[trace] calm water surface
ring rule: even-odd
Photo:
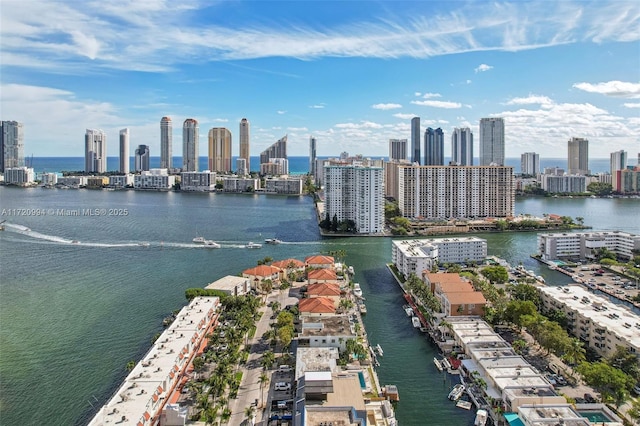
[[[390,238],[320,239],[315,225],[313,204],[309,198],[242,195],[161,193],[154,192],[21,189],[0,187],[0,209],[119,209],[127,209],[127,216],[19,216],[4,214],[0,220],[7,219],[7,230],[0,235],[0,424],[40,424],[63,425],[87,423],[96,408],[104,403],[124,377],[127,361],[140,358],[149,347],[153,335],[161,330],[162,316],[184,305],[184,289],[203,286],[227,274],[234,275],[266,256],[276,259],[305,256],[338,248],[346,250],[348,263],[355,266],[357,280],[362,284],[369,312],[364,321],[371,341],[382,345],[385,352],[379,372],[381,382],[398,385],[402,399],[396,412],[402,425],[422,425],[427,412],[433,425],[471,424],[474,414],[456,408],[445,399],[452,382],[436,371],[432,363],[436,348],[413,328],[401,308],[402,294],[384,265],[390,261]],[[517,212],[539,215],[550,213],[581,217],[596,230],[619,229],[640,234],[637,218],[640,200],[594,199],[529,199],[517,202]],[[536,233],[481,234],[488,240],[490,253],[539,271],[551,284],[566,284],[567,277],[540,266],[528,256],[535,252]],[[255,250],[242,249],[244,243],[277,237],[286,243]],[[214,251],[190,244],[196,233],[219,242],[223,248]]]

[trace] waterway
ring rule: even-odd
[[[7,220],[7,230],[0,233],[0,417],[2,425],[62,425],[85,424],[125,376],[127,361],[140,358],[150,345],[153,335],[160,331],[162,317],[185,304],[184,289],[203,286],[225,275],[235,275],[268,255],[275,259],[304,256],[336,249],[346,250],[348,263],[355,267],[357,280],[362,285],[368,309],[365,324],[371,342],[384,348],[379,374],[382,384],[397,384],[401,395],[396,414],[401,425],[422,425],[427,417],[432,425],[472,424],[473,414],[455,407],[446,397],[454,379],[437,372],[432,362],[436,348],[413,328],[401,308],[401,291],[384,265],[390,261],[391,238],[356,238],[322,239],[317,232],[313,204],[309,198],[252,195],[159,193],[155,192],[27,189],[0,187],[0,209],[28,209],[45,214],[25,216],[5,212],[0,220]],[[640,233],[637,217],[640,201],[629,199],[557,199],[542,198],[517,201],[517,212],[538,215],[549,213],[581,217],[596,230],[621,230]],[[566,284],[568,277],[543,267],[529,257],[536,249],[536,233],[481,234],[488,242],[490,253],[539,272],[552,284]],[[117,209],[119,216],[66,216],[61,212],[79,209]],[[206,249],[190,244],[196,233],[222,244],[221,250]],[[285,243],[256,250],[243,249],[245,243],[276,237]]]

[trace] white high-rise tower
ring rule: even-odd
[[[160,124],[160,144],[161,148],[160,163],[160,168],[164,168],[168,169],[172,168],[172,121],[170,117],[164,116],[166,117],[162,117]]]
[[[129,174],[130,168],[129,147],[130,139],[130,135],[129,130],[130,129],[126,128],[119,131],[119,172],[125,174]]]
[[[183,167],[182,171],[198,171],[199,149],[199,128],[198,121],[188,117],[183,124]]]
[[[85,172],[96,173],[105,173],[107,168],[106,134],[101,130],[87,129],[85,135]]]

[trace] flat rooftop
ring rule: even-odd
[[[324,317],[317,316],[309,317],[303,317],[302,324],[302,330],[297,337],[303,337],[338,336],[356,336],[354,327],[350,321],[348,315],[337,315]]]
[[[249,279],[244,277],[232,276],[228,275],[219,279],[218,280],[207,285],[204,289],[213,289],[225,291],[233,293],[237,287],[243,287],[246,285],[247,290],[250,286]]]
[[[298,347],[296,354],[296,380],[306,372],[325,371],[335,372],[337,368],[337,360],[339,357],[339,352],[337,348],[329,347]]]
[[[215,319],[215,315],[219,302],[218,297],[197,297],[187,306],[182,309],[172,324],[164,331],[141,361],[131,371],[115,394],[101,409],[88,425],[93,426],[123,424],[150,424],[149,420],[157,414],[189,363],[190,359],[197,350],[209,327]]]
[[[593,294],[583,287],[576,285],[570,285],[559,287],[539,287],[540,292],[547,295],[564,304],[572,310],[578,312],[582,316],[590,319],[592,323],[618,336],[635,347],[640,349],[640,316],[622,305],[611,302],[607,298]]]
[[[536,425],[551,425],[558,424],[557,419],[562,419],[565,426],[586,426],[590,425],[589,421],[581,416],[569,405],[526,405],[519,407],[519,415],[527,420],[527,424]]]

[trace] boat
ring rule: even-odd
[[[470,410],[472,406],[472,403],[469,401],[460,400],[456,403],[456,407],[461,408],[468,410]]]
[[[282,243],[282,241],[276,238],[271,238],[269,239],[265,239],[265,244],[276,245]]]
[[[142,242],[138,243],[138,246],[145,247],[149,247],[150,245],[150,243],[146,242]]]
[[[487,421],[488,416],[488,412],[487,411],[483,409],[479,409],[476,414],[476,416],[474,422],[474,426],[485,426]]]
[[[405,309],[405,312],[408,317],[412,317],[414,313],[412,308],[409,306],[408,305]]]
[[[71,243],[74,244],[79,244],[79,241],[77,240],[72,240]]]
[[[362,314],[366,314],[367,312],[367,310],[366,305],[363,304],[359,304],[359,312]]]
[[[245,247],[245,248],[252,249],[259,249],[263,246],[260,244],[258,244],[253,242],[249,242]]]
[[[192,242],[198,244],[204,244],[206,241],[204,237],[200,236],[195,236],[197,237],[193,238]]]
[[[411,318],[412,322],[414,328],[419,328],[421,327],[421,323],[419,318],[416,316],[414,316]]]
[[[359,283],[354,283],[353,293],[355,297],[361,298],[363,295],[363,293],[360,287]]]
[[[464,385],[460,384],[456,384],[450,392],[448,396],[448,400],[456,401],[461,397],[465,390]]]
[[[443,367],[440,361],[435,357],[433,359],[434,364],[439,371],[442,372],[443,372]]]
[[[354,269],[353,266],[349,266],[347,270],[349,271],[347,272],[351,275],[354,275],[355,271],[354,273]]]
[[[381,356],[383,356],[383,350],[380,345],[381,344],[377,344],[375,348],[376,348],[377,353]]]
[[[221,246],[217,243],[211,240],[205,240],[204,242],[204,246],[207,248],[220,248]]]
[[[443,358],[441,362],[444,369],[451,370],[452,368],[452,366],[449,360],[445,357],[446,358]]]

